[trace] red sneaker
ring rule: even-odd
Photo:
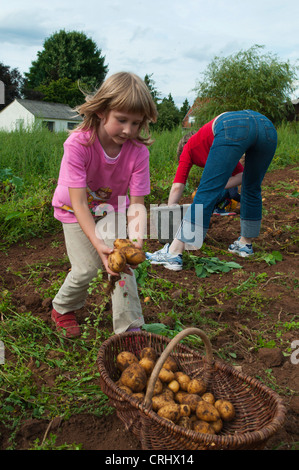
[[[54,309],[53,308],[51,315],[52,320],[53,320],[56,325],[58,331],[63,330],[64,335],[68,338],[76,337],[81,336],[81,333],[79,325],[77,322],[74,312],[69,312],[65,314],[60,314]]]

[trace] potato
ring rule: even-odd
[[[221,430],[223,426],[223,423],[221,419],[216,420],[218,421],[212,422],[209,423],[211,427],[215,430],[216,433],[219,433]]]
[[[183,428],[192,430],[192,423],[189,417],[187,416],[181,416],[177,423],[176,424],[183,427]]]
[[[169,384],[168,382],[168,388],[174,392],[175,393],[177,393],[178,392],[180,387],[178,382],[176,380],[172,380]]]
[[[207,402],[213,405],[215,404],[215,398],[213,394],[209,392],[207,392],[202,395],[201,396],[202,399]]]
[[[134,392],[140,392],[144,390],[146,386],[147,381],[147,377],[145,371],[139,364],[140,363],[132,363],[122,372],[121,377],[120,379],[122,383],[128,387]]]
[[[234,419],[235,415],[235,409],[233,405],[230,401],[224,399],[220,399],[215,402],[215,405],[214,405],[218,412],[222,420],[226,421],[230,421]]]
[[[145,394],[142,392],[135,392],[137,393],[132,393],[132,397],[136,398],[139,402],[142,402],[144,400]]]
[[[152,407],[154,411],[158,411],[161,408],[169,404],[173,404],[175,403],[173,399],[162,393],[163,394],[157,395],[152,397]]]
[[[146,347],[142,349],[140,353],[140,359],[147,357],[155,361],[157,360],[157,352],[151,347]]]
[[[198,378],[195,378],[191,380],[190,381],[187,388],[188,393],[193,394],[197,394],[201,395],[206,392],[206,386],[202,379]]]
[[[186,396],[188,395],[188,393],[184,391],[178,391],[175,395],[175,401],[179,402],[177,403],[182,403],[182,399]]]
[[[175,423],[179,420],[180,416],[180,407],[178,404],[174,403],[173,404],[169,404],[164,406],[157,411],[158,416],[168,419],[174,422]]]
[[[128,395],[132,395],[133,394],[132,390],[128,387],[120,383],[118,386],[121,390],[125,391]]]
[[[161,394],[163,390],[163,385],[160,379],[158,377],[154,386],[153,392],[153,396]],[[147,381],[147,386],[146,386],[147,388],[149,381],[149,377]]]
[[[160,371],[158,376],[162,382],[170,383],[173,379],[174,381],[174,373],[172,371],[168,370],[163,367],[162,367]]]
[[[188,418],[191,414],[191,407],[189,405],[185,404],[181,404],[179,405],[180,409],[180,415],[183,416],[188,416]]]
[[[114,242],[114,248],[119,249],[121,249],[127,246],[134,246],[132,242],[128,239],[116,239]]]
[[[155,364],[155,362],[149,358],[147,357],[143,357],[145,358],[140,359],[139,364],[143,367],[145,371],[148,376],[151,375],[152,372],[154,368]]]
[[[173,400],[174,400],[174,392],[170,389],[168,388],[167,384],[164,384],[162,393],[169,398]]]
[[[207,422],[206,421],[198,420],[200,421],[195,421],[193,424],[193,430],[197,432],[209,434],[214,434],[216,433],[212,426]]]
[[[144,251],[134,246],[125,246],[125,247],[121,249],[121,251],[125,256],[128,264],[133,265],[137,265],[141,263],[146,259]]]
[[[108,266],[110,270],[116,273],[123,272],[125,268],[127,263],[126,258],[123,253],[119,250],[114,249],[112,253],[109,254],[108,259]]]
[[[136,356],[132,353],[128,351],[123,351],[119,353],[116,358],[116,365],[118,369],[122,372],[131,364],[134,363],[138,363],[138,360]]]
[[[195,412],[200,401],[201,402],[202,400],[199,395],[195,394],[188,394],[182,398],[181,404],[186,404],[190,406],[192,412]]]
[[[201,400],[198,404],[196,408],[196,415],[199,420],[201,420],[209,422],[214,422],[221,418],[217,410],[214,406],[207,402],[203,400]]]
[[[182,372],[175,372],[174,374],[174,378],[179,382],[180,388],[181,390],[186,391],[187,391],[188,385],[191,380],[189,376],[186,374]]]
[[[172,372],[176,372],[178,368],[177,365],[176,361],[171,357],[169,356],[165,361],[163,365],[163,369],[164,368],[168,370],[171,370]]]

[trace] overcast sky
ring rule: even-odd
[[[162,98],[170,93],[180,108],[186,97],[191,105],[195,97],[194,88],[208,65],[216,56],[227,56],[249,48],[256,44],[265,46],[263,53],[270,53],[277,56],[280,61],[288,61],[295,66],[299,57],[299,36],[298,32],[299,4],[298,0],[103,0],[47,0],[0,0],[0,62],[12,68],[18,68],[21,73],[28,72],[32,62],[36,59],[38,51],[42,51],[45,39],[60,30],[83,32],[94,41],[102,52],[109,70],[108,75],[120,71],[131,71],[143,78],[150,73]]]

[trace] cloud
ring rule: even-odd
[[[42,44],[49,30],[44,25],[44,15],[40,15],[36,10],[25,9],[27,10],[21,10],[15,13],[10,13],[1,17],[0,42],[2,43],[8,43],[20,45],[31,45]],[[32,21],[34,17],[34,22]]]

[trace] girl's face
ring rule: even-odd
[[[100,140],[103,139],[107,141],[107,139],[118,145],[122,145],[129,139],[133,139],[137,137],[139,132],[140,126],[143,121],[144,117],[143,115],[124,112],[122,111],[112,110],[107,114],[97,113],[101,120],[99,130],[99,134]]]

